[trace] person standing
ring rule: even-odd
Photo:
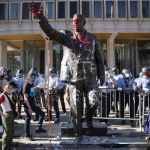
[[[0,98],[0,106],[1,104],[0,114],[2,117],[2,122],[4,130],[3,132],[2,141],[2,150],[11,150],[12,143],[14,130],[14,117],[12,108],[13,102],[12,98],[12,94],[15,89],[15,83],[11,81],[9,82],[8,82],[4,88],[4,91],[1,93]]]
[[[145,107],[144,105],[145,109],[144,107],[145,110],[147,106],[149,109],[150,105],[150,67],[148,66],[144,66],[141,71],[142,71],[142,76],[138,83],[137,82],[137,86],[139,93],[143,95],[143,99],[145,100],[144,103]]]
[[[55,119],[54,123],[58,123],[59,121],[60,114],[59,110],[58,101],[58,80],[56,68],[52,67],[51,67],[49,71],[50,71],[49,83],[48,92],[49,95],[47,97],[47,114],[48,116],[46,121],[50,120],[51,122],[52,118],[52,106],[53,106],[55,113]]]
[[[134,79],[131,73],[128,69],[124,69],[123,74],[124,86],[123,90],[124,94],[124,99],[120,101],[120,110],[121,118],[124,118],[125,116],[125,110],[127,103],[129,107],[130,120],[130,123],[131,127],[135,127],[135,121],[134,123],[135,113],[135,107],[133,93],[134,91],[133,86],[135,83]],[[123,121],[120,123],[125,124],[125,120],[121,120]]]
[[[58,78],[58,95],[60,100],[63,113],[66,114],[66,109],[64,99],[65,90],[66,86],[64,82],[61,81],[59,77]]]
[[[20,119],[22,118],[21,113],[21,109],[24,101],[23,92],[24,78],[24,73],[23,69],[18,69],[16,75],[17,76],[13,78],[13,81],[16,83],[17,87],[17,95],[18,99],[17,104],[18,102],[18,114],[17,118],[21,118]]]
[[[100,46],[99,41],[94,35],[90,33],[84,28],[86,21],[83,15],[79,14],[74,14],[73,19],[73,31],[64,31],[63,33],[55,30],[49,23],[45,16],[43,14],[43,9],[37,5],[33,2],[29,4],[29,9],[33,14],[35,16],[40,20],[39,23],[41,28],[45,33],[49,39],[56,41],[63,45],[63,56],[61,68],[60,79],[67,82],[69,86],[69,93],[70,99],[71,113],[73,117],[73,121],[76,134],[80,136],[83,134],[82,125],[82,121],[84,98],[85,96],[86,108],[86,123],[88,128],[93,128],[93,124],[92,120],[98,106],[98,89],[97,84],[96,77],[103,83],[105,79],[104,68],[104,64]]]
[[[36,103],[34,97],[35,99],[35,89],[33,84],[36,77],[34,76],[36,75],[30,72],[27,76],[27,81],[24,86],[23,91],[24,97],[24,101],[25,105],[24,103],[25,117],[25,136],[27,139],[32,141],[33,139],[30,133],[30,123],[32,112],[34,112],[39,116],[38,127],[36,129],[36,133],[42,133],[47,131],[43,129],[42,130],[42,126],[45,114]]]
[[[0,95],[4,90],[4,88],[8,82],[6,78],[7,70],[5,67],[0,67]],[[3,133],[3,129],[1,115],[0,118],[0,133]]]

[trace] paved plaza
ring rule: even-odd
[[[149,144],[148,144],[144,141],[145,135],[138,127],[133,128],[132,129],[128,123],[128,121],[126,125],[120,125],[120,121],[111,121],[112,126],[108,126],[107,136],[88,136],[84,135],[81,139],[75,138],[77,137],[61,137],[61,132],[60,125],[61,123],[56,124],[55,125],[53,121],[49,123],[44,121],[43,126],[44,129],[47,129],[47,133],[38,133],[40,134],[35,133],[35,129],[37,124],[37,122],[31,121],[31,131],[32,135],[35,140],[36,141],[29,141],[25,138],[24,137],[24,119],[16,119],[15,122],[15,133],[13,141],[14,150],[52,150],[50,149],[59,150],[57,149],[66,150],[74,150],[79,149],[77,150],[91,149],[89,150],[95,149],[93,150],[104,149],[125,150],[129,149],[144,150],[148,150]],[[69,117],[69,107],[68,110],[68,114],[66,115],[62,113],[61,114],[60,121],[63,122],[68,122],[70,118]],[[80,144],[76,141],[80,140]],[[1,144],[1,139],[0,142]]]

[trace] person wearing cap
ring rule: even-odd
[[[58,95],[60,100],[63,113],[66,114],[66,108],[64,99],[64,95],[65,93],[66,87],[65,83],[61,81],[59,75],[57,75],[58,79]]]
[[[38,86],[39,82],[39,72],[38,68],[34,67],[32,67],[29,71],[28,75],[29,74],[34,74],[34,79],[33,83],[35,90],[35,94],[36,92],[35,97],[35,101],[37,105],[41,108],[42,108],[41,105],[40,90]],[[38,121],[39,119],[39,115],[37,114],[35,114],[35,116],[33,120],[34,121]]]
[[[42,133],[47,131],[43,129],[42,126],[45,114],[36,103],[35,100],[35,88],[33,84],[35,80],[35,74],[33,72],[29,72],[27,76],[26,84],[25,82],[23,89],[24,99],[24,103],[25,119],[25,135],[26,139],[30,140],[32,141],[33,139],[30,132],[30,124],[32,112],[35,112],[39,117],[38,123],[38,127],[36,129],[36,133]]]
[[[7,81],[12,81],[13,77],[13,72],[10,68],[9,70],[8,68],[6,76]]]
[[[85,114],[87,127],[89,128],[93,128],[93,124],[92,120],[98,106],[98,90],[96,76],[102,85],[105,79],[104,64],[102,54],[100,46],[99,41],[96,36],[88,32],[85,28],[86,21],[84,16],[80,14],[74,14],[73,19],[73,31],[66,31],[60,32],[55,30],[49,23],[47,19],[43,14],[43,9],[37,5],[33,2],[29,4],[29,9],[33,14],[35,16],[40,20],[39,23],[41,28],[45,33],[50,40],[53,40],[63,45],[63,56],[61,64],[60,80],[67,82],[69,90],[68,97],[70,96],[69,103],[71,107],[71,113],[73,117],[73,120],[75,132],[79,136],[83,134],[82,125],[83,108],[84,100],[85,98],[86,108]]]
[[[17,91],[18,102],[17,100],[18,106],[18,114],[17,118],[21,118],[20,119],[22,118],[21,113],[21,107],[24,101],[23,91],[24,79],[24,73],[23,69],[18,69],[16,73],[16,75],[13,79],[14,83],[15,82],[17,86],[17,90],[16,93]]]
[[[116,117],[119,117],[119,99],[123,97],[123,95],[122,91],[117,90],[119,88],[122,88],[121,84],[124,82],[123,79],[120,78],[119,69],[117,67],[113,67],[111,70],[113,78],[114,78],[115,82],[113,84],[113,88],[116,89],[116,90],[115,94],[117,95],[112,98],[116,97],[115,98],[114,100],[113,98],[114,110],[116,111],[116,115],[115,113]]]
[[[55,67],[51,67],[49,70],[50,74],[49,81],[49,85],[47,84],[49,86],[48,89],[47,104],[48,108],[47,106],[47,116],[48,114],[47,120],[50,120],[51,122],[52,118],[52,107],[54,108],[55,114],[55,119],[54,123],[58,123],[59,121],[60,113],[58,105],[58,86],[59,80],[57,76],[57,71]]]
[[[145,99],[145,107],[150,107],[150,100],[149,102],[150,98],[150,93],[149,95],[150,91],[150,67],[148,66],[144,66],[141,71],[142,72],[142,76],[140,80],[138,81],[137,86],[139,93],[143,95]]]
[[[133,77],[130,71],[131,70],[125,69],[123,69],[122,73],[124,82],[124,86],[122,90],[123,90],[124,94],[124,100],[123,98],[120,102],[120,110],[121,118],[124,118],[125,116],[125,110],[127,103],[129,107],[130,120],[130,124],[132,128],[133,126],[134,128],[135,124],[134,120],[133,121],[132,118],[134,119],[135,118],[135,109],[133,90],[134,92],[133,86],[135,82]],[[125,120],[121,120],[123,121],[120,123],[125,124]]]
[[[138,77],[134,79],[133,90],[134,88],[134,92],[135,106],[135,115],[138,111],[139,107],[138,107],[140,102],[140,98],[139,93],[142,93],[143,95],[144,91],[142,89],[137,86],[141,81],[143,74],[144,73],[140,72]]]
[[[2,139],[2,150],[9,150],[11,149],[13,136],[14,130],[14,123],[13,106],[13,102],[14,104],[12,97],[12,93],[14,92],[15,88],[16,87],[14,82],[10,81],[9,81],[4,88],[4,91],[1,93],[0,98],[0,106],[1,104],[0,114],[2,117],[2,122],[4,129]]]
[[[40,107],[42,107],[42,104],[45,108],[44,104],[45,106],[45,93],[44,92],[46,83],[44,78],[42,74],[39,74],[36,80],[37,84],[36,86],[35,84],[36,88],[40,89],[39,90],[39,96],[42,100],[42,102],[39,102]]]

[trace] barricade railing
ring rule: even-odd
[[[144,93],[139,95],[141,102],[142,107],[141,108],[141,115],[142,113],[141,117],[142,123],[141,121],[143,127],[144,125],[148,115],[150,112],[150,93]]]
[[[97,114],[95,118],[95,119],[99,119],[104,121],[106,122],[111,119],[116,119],[121,120],[121,124],[125,124],[123,123],[127,120],[129,121],[131,126],[139,125],[139,127],[142,131],[142,125],[144,125],[144,121],[145,117],[149,111],[149,107],[146,110],[145,107],[145,99],[147,98],[146,106],[147,105],[148,107],[150,103],[149,102],[149,96],[144,96],[135,91],[120,91],[115,89],[101,88],[99,90],[99,106],[97,110]]]

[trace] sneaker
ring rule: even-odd
[[[136,125],[134,121],[130,121],[130,126],[132,127],[136,127]]]
[[[24,137],[27,139],[25,140],[31,141],[35,141],[35,138],[34,140],[31,135]]]
[[[17,119],[22,119],[23,118],[20,114],[19,116],[18,114]]]
[[[64,109],[63,114],[67,114],[66,109],[65,111]]]
[[[33,121],[35,122],[40,120],[38,118],[34,118]]]
[[[55,123],[59,123],[59,118],[55,118],[54,124]]]
[[[44,129],[40,128],[41,129],[36,129],[36,133],[43,133],[48,132]]]
[[[67,113],[64,113],[64,115],[67,115]]]
[[[46,117],[45,122],[49,121],[48,117],[47,119]]]
[[[45,122],[50,121],[52,121],[52,118],[48,119],[50,118],[46,117]]]

